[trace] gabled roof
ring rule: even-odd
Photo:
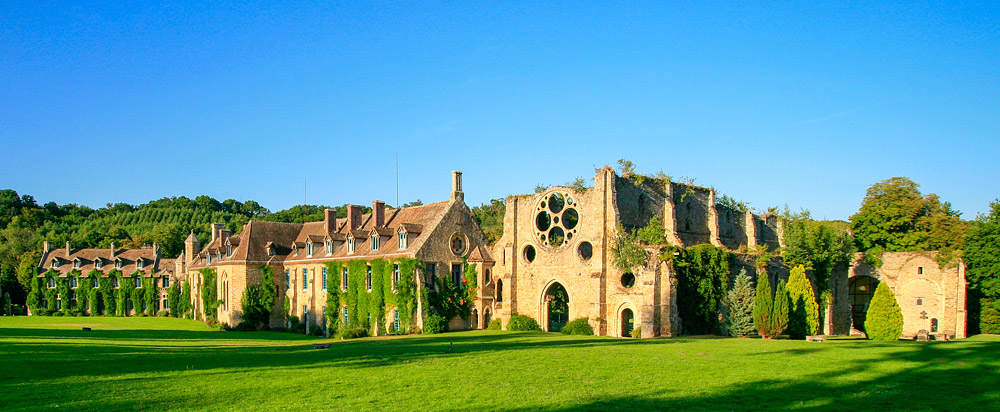
[[[52,268],[52,260],[57,258],[61,266],[53,269],[63,274],[77,269],[83,276],[96,269],[106,274],[116,268],[112,265],[104,265],[100,268],[96,268],[96,262],[106,263],[114,261],[122,261],[122,267],[118,270],[124,274],[130,275],[137,270],[142,270],[148,274],[158,273],[164,269],[166,259],[161,259],[153,247],[143,247],[134,249],[118,249],[114,251],[114,260],[108,258],[112,256],[112,249],[85,248],[71,249],[68,257],[65,248],[53,249],[42,256],[39,267],[42,273]],[[65,266],[63,264],[76,261],[82,263],[78,269],[69,265]],[[141,259],[146,263],[144,269],[138,269],[136,262]],[[170,266],[174,260],[170,259]]]
[[[485,262],[492,263],[496,262],[492,258],[488,251],[484,246],[480,245],[473,249],[469,256],[467,260],[469,262]]]

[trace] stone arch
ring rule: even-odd
[[[848,279],[848,303],[850,310],[852,329],[863,332],[869,303],[874,296],[875,290],[880,282],[879,278],[865,274],[854,276]]]
[[[631,337],[631,328],[627,328],[625,321],[626,310],[631,313],[632,324],[633,328],[639,323],[637,322],[639,313],[635,304],[628,300],[626,300],[620,304],[615,311],[615,316],[613,320],[613,336],[624,337]],[[626,334],[626,329],[628,329],[628,333]]]
[[[470,329],[480,329],[479,314],[477,308],[472,308],[472,310],[469,320],[470,318]]]
[[[485,308],[483,312],[483,320],[482,324],[484,329],[488,328],[491,321],[491,312],[489,308]]]
[[[539,315],[538,313],[539,326],[545,331],[549,332],[558,331],[561,327],[560,323],[565,324],[571,317],[573,304],[574,300],[568,288],[566,287],[567,283],[557,278],[548,281],[542,289],[539,299]],[[566,296],[566,302],[565,313],[561,315],[564,319],[550,319],[550,292],[554,294],[559,287],[563,290]],[[556,325],[551,324],[553,320],[556,320]],[[556,330],[552,330],[552,326],[557,326]]]

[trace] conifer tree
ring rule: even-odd
[[[765,272],[761,271],[758,277],[753,312],[754,326],[763,339],[769,339],[773,338],[770,332],[771,318],[773,307],[773,298],[769,283],[768,276]]]
[[[903,317],[899,306],[893,293],[888,287],[885,282],[880,282],[869,305],[864,325],[866,333],[869,339],[883,341],[894,341],[898,339],[902,332],[903,324]]]
[[[769,332],[772,337],[776,337],[782,333],[784,333],[788,326],[789,314],[789,305],[790,299],[784,279],[777,286],[773,301],[773,309],[771,312],[771,318],[769,324]]]
[[[811,282],[806,276],[804,265],[799,265],[791,270],[787,287],[790,299],[790,307],[788,323],[788,331],[791,339],[803,339],[809,335],[815,335],[819,328],[819,315],[818,308]]]
[[[727,316],[726,322],[728,330],[732,336],[743,337],[751,335],[755,328],[754,314],[755,300],[755,293],[751,281],[750,276],[746,273],[745,269],[741,269],[735,281],[733,289],[728,292],[725,299],[725,304],[728,309],[726,312]]]

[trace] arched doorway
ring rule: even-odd
[[[631,334],[634,327],[634,316],[633,311],[629,308],[625,308],[621,313],[620,323],[621,327],[621,337],[631,337]]]
[[[559,283],[555,281],[546,291],[544,298],[547,331],[552,332],[556,332],[561,331],[562,327],[568,322],[569,310],[569,300],[567,290]]]
[[[470,329],[479,329],[478,316],[478,312],[476,308],[473,308],[470,317],[471,326]]]
[[[849,289],[848,293],[849,303],[851,305],[852,327],[860,331],[864,332],[864,325],[869,304],[874,294],[879,282],[877,279],[869,276],[857,276],[849,280]]]
[[[491,321],[491,316],[490,311],[488,308],[484,310],[483,317],[483,329],[488,328]]]

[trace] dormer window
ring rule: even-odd
[[[100,259],[96,260],[95,261],[95,268],[100,269],[103,267],[103,261]]]
[[[139,258],[136,263],[138,269],[144,269],[144,267],[145,263],[143,259]]]
[[[273,246],[271,246],[267,248],[267,256],[275,256],[275,250]]]
[[[313,253],[313,242],[312,244],[311,242],[307,244],[307,257],[312,257]]]
[[[406,234],[405,232],[401,232],[399,233],[398,234],[398,248],[401,249],[405,249],[407,246],[407,239]]]
[[[333,252],[332,240],[326,240],[325,245],[327,254],[332,254]]]
[[[355,249],[355,239],[353,236],[349,236],[347,241],[348,251],[348,253],[354,253]]]
[[[53,259],[52,262],[52,267],[54,268],[58,268],[60,264],[59,260],[57,259]]]
[[[371,236],[371,247],[372,251],[377,251],[379,248],[379,237],[376,233]]]
[[[115,264],[115,268],[117,269],[121,269],[122,267],[122,261],[120,260],[116,260]]]
[[[81,261],[79,259],[75,259],[74,261],[74,265],[72,266],[77,269],[81,267]]]

